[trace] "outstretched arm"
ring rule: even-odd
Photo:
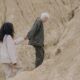
[[[15,40],[14,41],[16,45],[17,45],[24,41],[26,39],[22,37],[19,38]]]

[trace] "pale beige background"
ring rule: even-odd
[[[4,21],[9,21],[13,23],[15,28],[15,38],[19,37],[20,36],[25,36],[30,29],[36,18],[38,16],[43,12],[47,12],[50,14],[50,18],[48,22],[45,25],[45,60],[42,66],[35,70],[31,72],[23,72],[22,74],[18,75],[16,79],[12,79],[15,80],[53,80],[80,80],[80,67],[79,63],[80,53],[80,16],[80,0],[0,0],[0,27]],[[35,58],[35,52],[33,48],[34,47],[28,46],[26,45],[26,41],[16,47],[18,47],[17,51],[18,49],[19,62],[21,63],[20,65],[24,68],[22,69],[30,70],[34,69],[35,65],[34,66]],[[2,69],[1,67],[0,70],[0,77],[4,76]],[[61,51],[60,55],[56,52],[60,52],[56,50],[60,49]],[[59,55],[55,55],[56,53]],[[1,80],[2,80],[2,78],[0,79]],[[24,75],[24,79],[23,77]]]

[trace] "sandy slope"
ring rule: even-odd
[[[45,11],[49,12],[50,16],[50,19],[48,23],[46,24],[45,25],[45,58],[44,62],[39,68],[35,69],[34,68],[36,66],[34,65],[35,59],[35,53],[33,47],[29,46],[26,45],[26,41],[21,44],[22,45],[17,45],[18,49],[19,62],[21,63],[20,65],[24,68],[22,69],[30,70],[34,69],[35,70],[31,71],[26,71],[19,74],[14,78],[10,80],[13,80],[51,80],[79,80],[80,78],[79,71],[80,69],[79,60],[80,53],[79,55],[80,50],[80,46],[79,44],[80,40],[79,35],[80,37],[80,12],[79,8],[80,2],[79,0],[0,0],[0,25],[5,21],[9,21],[13,23],[14,24],[16,35],[15,33],[16,38],[19,36],[25,36],[31,27],[36,17],[41,13]],[[2,71],[0,70],[1,71],[0,73],[2,74]],[[59,53],[61,54],[58,54]]]
[[[42,64],[44,65],[42,65],[38,68],[30,72],[27,72],[27,71],[17,75],[15,78],[9,80],[19,80],[17,79],[22,80],[80,80],[80,43],[79,45],[80,41],[80,36],[79,38],[80,34],[80,15],[79,17],[80,11],[79,11],[75,17],[68,23],[68,29],[67,34],[64,39],[65,40],[61,40],[60,42],[60,46],[58,46],[62,49],[63,49],[61,54],[60,54],[54,59],[47,60]]]

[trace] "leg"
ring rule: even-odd
[[[36,67],[37,67],[42,64],[42,63],[44,59],[44,51],[43,47],[36,46],[35,48],[36,52],[36,64],[35,62]]]
[[[7,80],[14,75],[11,73],[13,73],[11,68],[10,64],[5,64],[7,63],[3,64],[4,73],[5,75],[5,79]]]

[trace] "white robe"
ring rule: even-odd
[[[17,44],[24,40],[23,38],[20,38],[16,40],[12,40],[14,39],[9,35],[5,35],[3,41],[0,52],[0,63],[14,63],[12,64],[17,63],[17,57],[16,48],[16,44]]]

